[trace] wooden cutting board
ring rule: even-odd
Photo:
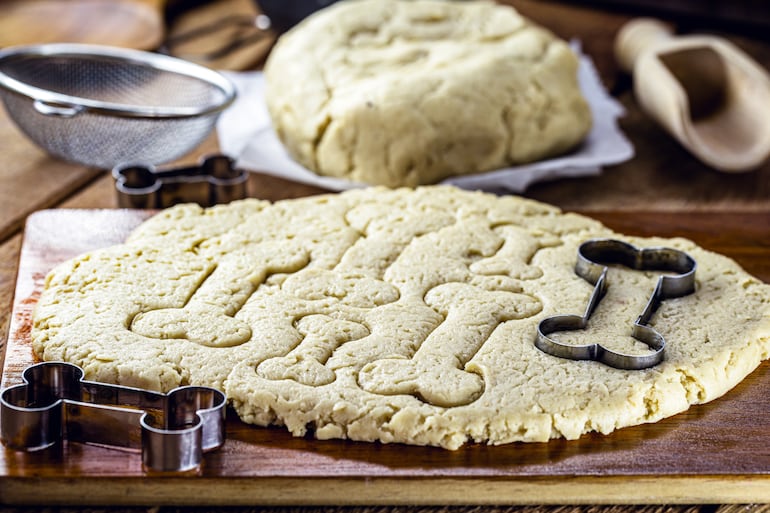
[[[142,505],[275,504],[471,504],[724,503],[770,502],[770,366],[767,362],[722,398],[653,424],[625,428],[607,436],[589,434],[577,440],[492,447],[472,445],[453,452],[434,448],[292,438],[281,428],[260,428],[243,424],[230,412],[227,424],[227,441],[221,450],[208,454],[200,470],[185,474],[147,474],[137,453],[74,443],[36,453],[22,453],[0,448],[0,500],[8,504],[28,503]],[[27,221],[2,379],[3,386],[19,383],[21,370],[33,361],[29,341],[30,319],[47,270],[59,262],[84,251],[120,242],[150,212],[119,210],[47,210],[32,215]],[[643,235],[686,236],[704,246],[731,256],[759,278],[770,282],[770,208],[765,212],[740,214],[676,213],[591,213],[594,217],[625,233]]]

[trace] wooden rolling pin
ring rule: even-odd
[[[707,35],[675,36],[670,26],[654,19],[636,19],[623,26],[615,39],[615,55],[622,68],[633,75],[634,93],[641,107],[696,157],[714,169],[727,172],[742,172],[754,169],[766,161],[770,153],[770,78],[765,70],[736,46],[723,38]]]

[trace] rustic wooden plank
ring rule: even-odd
[[[459,506],[463,505],[560,503],[583,504],[692,503],[703,499],[704,486],[721,491],[720,498],[726,501],[739,502],[764,496],[764,490],[748,481],[706,477],[689,478],[679,477],[668,480],[648,478],[630,480],[616,477],[575,477],[565,480],[526,480],[508,479],[491,481],[473,478],[458,480],[437,477],[415,479],[365,478],[336,478],[324,480],[277,477],[269,479],[219,478],[203,479],[169,477],[156,480],[136,477],[115,479],[100,477],[83,479],[45,479],[45,495],[41,495],[41,485],[30,480],[11,479],[3,492],[13,486],[13,500],[22,504],[46,504],[45,497],[56,497],[55,505],[100,505],[106,500],[121,505],[171,504],[180,506],[251,505],[320,505],[355,506],[383,504],[415,507],[439,504]],[[646,491],[640,495],[640,486]]]
[[[3,163],[0,167],[0,242],[21,229],[25,218],[33,211],[53,206],[73,192],[80,189],[104,172],[99,170],[65,162],[49,156],[41,149],[23,135],[10,118],[4,109],[0,109],[0,154],[3,158]]]
[[[4,47],[13,45],[70,42],[118,46],[141,49],[154,49],[160,45],[164,37],[163,15],[164,0],[122,0],[110,2],[95,0],[70,0],[66,4],[53,0],[8,0],[0,3],[0,46]]]
[[[729,505],[722,505],[717,508],[715,508],[714,513],[770,513],[770,504],[731,504]]]
[[[275,41],[275,31],[260,30],[254,26],[250,28],[234,23],[220,23],[223,18],[239,16],[243,19],[254,18],[260,13],[257,2],[249,0],[219,0],[215,2],[207,2],[190,8],[181,4],[172,4],[171,16],[167,17],[168,29],[167,48],[170,54],[218,70],[242,70],[259,68],[263,62]],[[189,35],[198,33],[193,38]]]
[[[349,504],[532,504],[770,502],[770,434],[766,428],[770,407],[770,365],[764,364],[724,397],[657,423],[622,429],[610,435],[587,435],[575,441],[556,440],[542,444],[514,444],[499,447],[471,446],[453,452],[432,448],[293,438],[281,428],[258,428],[241,423],[232,413],[228,419],[227,444],[220,450],[207,456],[201,470],[191,475],[147,477],[138,454],[79,444],[65,444],[57,450],[29,454],[0,451],[0,492],[7,501],[23,503],[54,502],[58,504]],[[46,271],[57,262],[90,248],[115,243],[149,213],[125,210],[52,210],[33,215],[26,231],[3,377],[4,384],[18,381],[21,369],[33,360],[27,336],[32,309]],[[765,280],[770,280],[766,264],[770,251],[753,237],[766,226],[767,216],[707,214],[671,218],[651,213],[606,213],[607,224],[633,232],[656,229],[659,235],[687,234],[720,248]],[[206,497],[193,493],[205,485]]]
[[[207,511],[221,511],[229,513],[328,513],[332,511],[343,511],[347,513],[631,513],[767,513],[770,509],[770,505],[752,504],[731,504],[722,506],[712,505],[638,505],[631,507],[627,505],[561,505],[557,506],[547,505],[487,505],[443,506],[397,505],[351,506],[331,509],[327,506],[245,506],[216,509],[207,508]],[[87,508],[64,508],[58,511],[93,513],[144,513],[200,511],[200,508],[166,508],[139,506],[92,506]],[[40,508],[33,506],[6,508],[9,513],[38,513]]]

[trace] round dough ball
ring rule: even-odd
[[[569,151],[581,142],[591,127],[591,113],[577,82],[578,59],[566,43],[518,14],[513,8],[484,1],[455,2],[436,0],[345,0],[312,15],[279,39],[265,66],[267,104],[277,133],[291,155],[301,164],[318,174],[391,187],[435,183],[448,177],[486,171],[547,158]]]

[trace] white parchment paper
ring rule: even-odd
[[[634,153],[633,147],[618,126],[617,119],[625,113],[622,107],[604,88],[590,59],[581,52],[578,44],[572,44],[580,58],[578,77],[581,89],[589,104],[593,115],[593,127],[583,144],[573,152],[559,157],[528,164],[476,174],[450,178],[443,181],[466,189],[478,189],[496,192],[522,192],[532,183],[564,177],[588,176],[600,174],[602,167],[620,163],[631,158]],[[319,176],[303,167],[291,158],[274,132],[264,99],[264,78],[262,72],[222,72],[234,82],[238,91],[238,98],[220,117],[217,126],[220,147],[223,152],[235,158],[240,167],[336,191],[359,187],[364,185],[339,178]]]

